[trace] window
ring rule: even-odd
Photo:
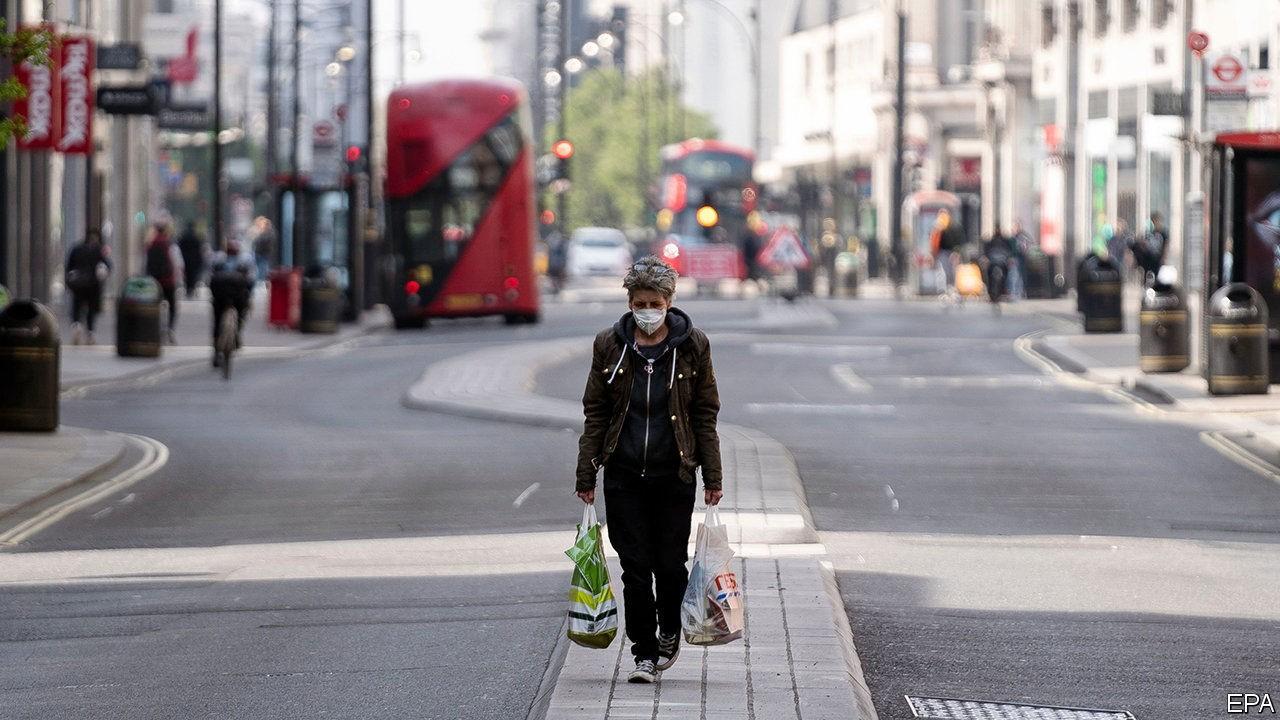
[[[448,168],[433,179],[413,198],[395,203],[390,209],[393,225],[403,239],[407,262],[452,263],[458,259],[523,148],[523,137],[516,114],[512,114],[496,125],[481,139],[458,156]]]
[[[1264,41],[1259,45],[1258,52],[1257,69],[1264,70],[1269,69],[1269,44]]]
[[[1088,101],[1087,105],[1088,119],[1096,119],[1105,118],[1110,115],[1109,100],[1109,94],[1107,90],[1089,92],[1088,97]]]
[[[812,94],[812,56],[810,53],[806,52],[804,56],[804,86],[806,95]]]
[[[1094,35],[1098,37],[1102,37],[1106,35],[1109,29],[1111,17],[1110,16],[1110,0],[1095,0],[1093,17],[1094,23]]]
[[[1152,21],[1152,26],[1156,28],[1162,28],[1166,26],[1174,11],[1174,4],[1173,0],[1153,0]]]
[[[836,75],[836,46],[833,44],[827,46],[826,55],[826,76],[829,84],[834,84]]]
[[[1045,3],[1041,9],[1041,39],[1043,47],[1050,47],[1056,38],[1057,30],[1055,9],[1052,3]]]
[[[1132,33],[1136,29],[1140,12],[1139,0],[1121,0],[1122,4],[1122,20],[1123,32],[1128,33]]]
[[[1153,65],[1164,65],[1166,61],[1166,49],[1162,46],[1158,46],[1154,48],[1153,55]]]

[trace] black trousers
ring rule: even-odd
[[[172,332],[175,329],[178,309],[177,291],[175,286],[162,287],[162,293],[164,298],[168,305],[168,322],[167,329]]]
[[[99,311],[101,300],[101,289],[81,289],[72,291],[72,323],[83,322],[89,334],[94,332],[96,317]]]
[[[681,632],[680,606],[688,581],[687,552],[695,494],[695,485],[683,482],[678,477],[644,478],[629,472],[611,467],[605,469],[604,484],[608,537],[620,557],[625,608],[625,630],[636,659],[657,659],[657,630],[667,635]]]

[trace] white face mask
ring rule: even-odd
[[[642,309],[632,311],[633,317],[639,329],[647,335],[651,335],[657,331],[665,321],[667,311],[664,309]]]

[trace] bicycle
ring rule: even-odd
[[[222,369],[223,380],[229,380],[231,375],[232,356],[237,348],[237,337],[239,329],[239,318],[237,309],[232,306],[223,310],[219,323],[219,333],[215,346],[215,352],[217,356],[218,366]]]

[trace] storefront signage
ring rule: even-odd
[[[103,111],[110,114],[133,115],[152,115],[156,112],[154,97],[150,86],[146,85],[137,86],[99,87],[97,91],[96,105]]]
[[[93,73],[93,40],[87,36],[63,36],[55,53],[59,56],[60,62],[56,72],[56,84],[59,95],[58,108],[55,124],[55,147],[58,151],[69,154],[88,154],[92,148],[92,123],[94,100],[92,91]]]

